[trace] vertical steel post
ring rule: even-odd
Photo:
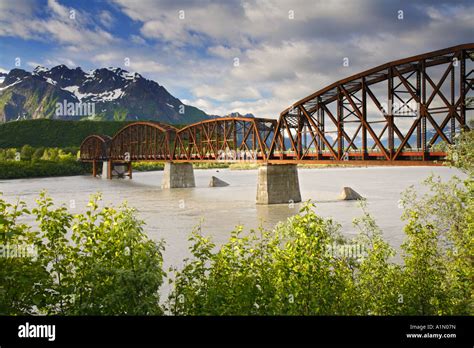
[[[394,152],[394,117],[393,113],[394,107],[393,105],[394,99],[393,97],[395,92],[393,86],[393,72],[392,68],[388,68],[388,93],[387,98],[388,104],[387,108],[388,114],[387,113],[388,119],[388,144],[390,160],[394,159],[393,158]]]
[[[419,114],[416,116],[420,119],[418,122],[416,129],[416,135],[417,149],[419,149],[423,146],[421,145],[422,141],[421,130],[421,63],[418,63],[418,65],[416,73],[416,94],[418,98],[419,102],[418,109]]]
[[[108,172],[107,173],[107,179],[112,179],[112,173],[113,161],[111,160],[107,161],[109,162],[107,168]]]
[[[365,77],[362,77],[361,84],[362,82],[362,113],[363,121],[361,126],[362,134],[362,159],[365,160],[367,159],[367,130],[366,126],[367,118],[367,93]]]
[[[455,101],[455,70],[454,63],[451,67],[451,96],[449,112],[451,124],[450,125],[450,139],[453,144],[454,144],[455,131],[455,111],[454,107]]]
[[[428,156],[427,157],[426,138],[427,134],[426,121],[426,112],[428,112],[426,104],[426,71],[425,60],[423,59],[421,64],[422,68],[421,91],[421,99],[420,112],[422,127],[422,152],[423,160],[427,160]]]
[[[337,105],[337,126],[338,134],[337,132],[338,146],[338,160],[341,160],[343,155],[344,145],[344,139],[342,134],[343,126],[343,97],[342,92],[340,86],[336,89],[338,90]]]
[[[297,141],[296,156],[297,160],[301,160],[302,148],[302,118],[301,111],[298,107],[297,116]]]
[[[460,96],[461,100],[460,107],[461,128],[466,128],[466,88],[465,90],[466,82],[466,77],[465,60],[466,56],[464,50],[461,50],[460,55]]]

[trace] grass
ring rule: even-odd
[[[257,169],[259,165],[258,163],[250,162],[237,162],[235,163],[231,163],[229,167],[230,170],[248,170]]]

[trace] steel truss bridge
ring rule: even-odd
[[[95,173],[96,162],[127,163],[134,161],[202,162],[209,161],[254,161],[268,163],[336,163],[372,165],[431,165],[443,160],[446,154],[443,145],[452,144],[457,134],[463,129],[469,129],[467,120],[472,119],[474,107],[473,82],[474,43],[470,43],[419,55],[387,63],[336,82],[298,101],[283,111],[278,119],[234,117],[215,118],[192,124],[180,129],[162,123],[152,122],[137,122],[126,125],[113,136],[91,135],[82,142],[80,149],[80,159],[85,162],[93,162]]]

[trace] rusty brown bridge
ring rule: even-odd
[[[472,119],[474,107],[473,80],[474,43],[470,43],[423,54],[387,63],[336,82],[298,101],[283,111],[277,119],[234,117],[213,118],[180,128],[157,122],[136,122],[126,125],[112,137],[101,135],[90,135],[81,143],[79,160],[93,163],[93,176],[97,175],[97,165],[102,163],[102,175],[111,179],[116,174],[132,176],[132,161],[162,161],[166,163],[162,187],[194,187],[193,162],[214,162],[251,161],[260,163],[257,203],[280,203],[300,200],[296,163],[363,165],[436,165],[445,159],[444,145],[452,144],[459,131],[469,129],[467,120]]]

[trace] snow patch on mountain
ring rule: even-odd
[[[107,101],[112,101],[120,98],[124,93],[122,89],[120,88],[119,88],[112,91],[107,91],[99,94],[91,95],[91,100],[94,101],[98,102]]]
[[[38,75],[43,72],[47,72],[50,70],[45,67],[41,66],[37,66],[33,71],[33,74]]]
[[[81,93],[79,90],[80,86],[69,86],[62,89],[71,93],[80,101],[91,101],[98,102],[113,101],[120,98],[124,95],[124,91],[120,88],[111,91],[107,91],[100,93]]]
[[[23,79],[18,79],[18,80],[11,84],[7,86],[3,87],[0,88],[0,92],[14,86],[15,85],[21,82],[22,80]]]
[[[84,93],[79,92],[79,86],[68,86],[63,88],[62,89],[71,93],[80,101],[88,94],[82,94]]]
[[[53,85],[57,85],[57,82],[48,77],[44,80],[47,80],[45,81]]]

